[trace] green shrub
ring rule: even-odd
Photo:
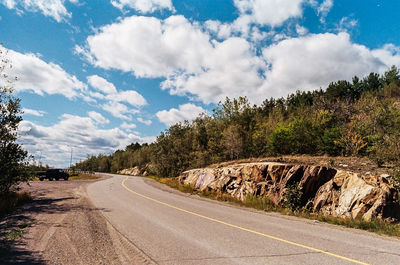
[[[288,185],[285,192],[283,196],[283,205],[284,207],[289,209],[294,212],[299,210],[302,206],[302,197],[303,193],[301,190],[301,188],[298,183],[293,183]]]

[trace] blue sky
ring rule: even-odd
[[[209,112],[225,97],[247,96],[252,103],[259,104],[266,98],[284,96],[299,89],[311,90],[326,86],[331,80],[350,79],[355,75],[363,76],[372,71],[382,73],[392,65],[400,66],[400,24],[396,21],[400,7],[400,0],[377,1],[373,0],[217,0],[103,0],[95,1],[71,0],[0,0],[0,40],[13,66],[8,73],[19,78],[14,84],[16,95],[22,99],[22,107],[25,113],[20,127],[21,143],[36,159],[54,166],[68,167],[71,148],[74,162],[99,153],[108,154],[133,142],[151,142],[162,131],[175,122],[194,119],[200,112]]]

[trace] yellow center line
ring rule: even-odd
[[[190,211],[186,210],[164,202],[158,200],[139,193],[132,190],[128,188],[125,184],[126,180],[130,177],[127,176],[122,182],[121,185],[128,191],[134,194],[149,200],[176,210],[193,215],[207,220],[221,224],[234,228],[251,233],[265,237],[292,245],[302,248],[321,253],[338,258],[344,260],[358,264],[368,265],[369,264],[353,259],[349,258],[336,254],[308,246],[298,243],[287,240],[274,236],[266,234],[249,229],[239,226],[232,224],[216,219],[206,216]]]

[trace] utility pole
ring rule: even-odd
[[[71,153],[70,160],[70,164],[69,168],[71,169],[72,163],[72,159],[73,149],[71,146]]]
[[[42,166],[41,160],[42,156],[42,151],[40,151],[39,156],[39,166]]]

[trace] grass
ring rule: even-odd
[[[99,176],[94,174],[80,173],[77,175],[71,175],[69,179],[72,180],[93,180],[98,179],[101,177]]]
[[[287,215],[314,220],[340,226],[364,230],[375,233],[400,238],[400,223],[390,223],[379,219],[375,219],[368,221],[361,219],[344,218],[329,216],[325,216],[321,214],[313,213],[304,209],[294,211],[287,208],[277,206],[265,197],[249,196],[243,201],[239,200],[226,194],[208,190],[201,191],[195,189],[189,185],[180,185],[178,178],[162,178],[151,176],[149,177],[170,187],[186,193],[196,194],[203,197],[220,201],[227,202],[233,205],[251,208],[268,212],[277,212],[284,215]]]
[[[95,180],[100,178],[100,176],[94,174],[82,173],[73,173],[75,174],[70,174],[69,180]],[[39,181],[39,178],[36,177],[32,180],[36,181]],[[60,179],[60,181],[65,181],[62,179]],[[47,179],[43,181],[48,181],[48,179]],[[53,181],[55,181],[54,179]]]
[[[10,230],[5,234],[5,238],[2,240],[15,240],[22,237],[26,228],[30,227],[35,223],[33,222],[25,223],[27,222],[19,224],[16,228],[13,228]]]
[[[13,211],[19,206],[31,200],[31,196],[29,193],[25,192],[19,192],[21,193],[15,192],[10,192],[9,194],[1,196],[0,199],[0,218],[7,214],[12,212]]]

